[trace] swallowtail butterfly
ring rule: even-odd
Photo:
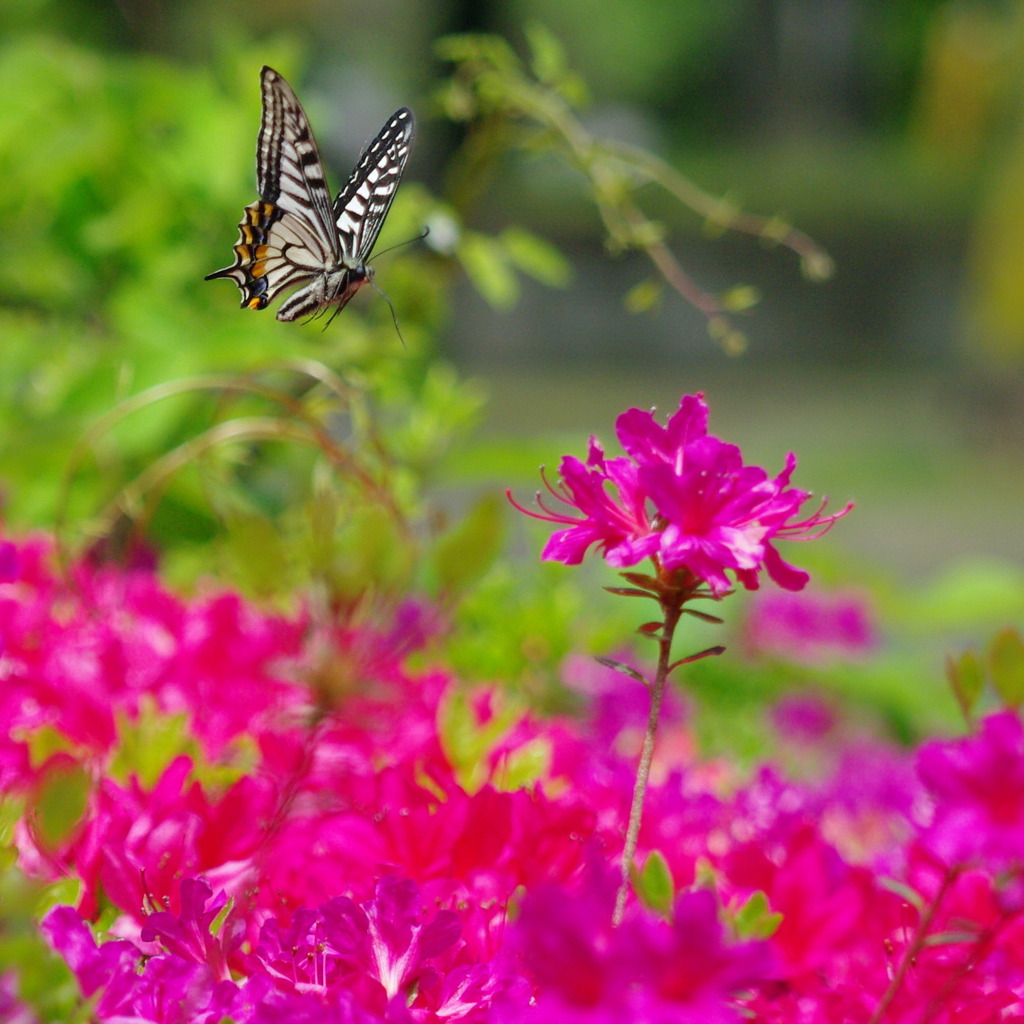
[[[206,279],[231,278],[242,292],[241,308],[264,309],[283,289],[305,283],[278,308],[277,320],[290,321],[307,315],[316,316],[334,305],[339,312],[362,286],[372,280],[373,268],[366,263],[400,183],[414,136],[414,116],[407,107],[397,110],[363,152],[347,182],[332,204],[317,146],[303,108],[285,78],[267,66],[261,72],[263,114],[257,149],[257,188],[260,198],[246,207],[240,224],[234,264],[208,275]]]

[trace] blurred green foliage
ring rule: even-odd
[[[254,196],[253,150],[259,119],[256,55],[237,51],[215,76],[142,55],[103,56],[55,37],[25,33],[0,44],[0,82],[18,99],[0,109],[0,165],[11,194],[1,246],[10,270],[0,282],[0,331],[4,338],[5,372],[0,389],[0,475],[6,483],[5,516],[12,526],[58,524],[80,541],[92,539],[103,558],[124,553],[136,540],[157,544],[182,579],[209,567],[209,541],[221,538],[220,555],[251,590],[282,592],[302,579],[301,565],[313,564],[339,602],[352,598],[372,562],[394,592],[409,584],[422,493],[448,448],[472,424],[481,399],[436,358],[433,346],[449,308],[453,267],[458,259],[491,300],[504,303],[514,289],[513,266],[556,284],[567,280],[567,267],[555,251],[522,229],[509,228],[500,239],[462,230],[452,210],[411,182],[400,191],[379,248],[416,236],[425,222],[448,227],[446,253],[410,247],[388,259],[381,279],[393,300],[402,332],[399,337],[387,304],[367,293],[332,330],[279,324],[271,313],[239,312],[235,289],[202,283],[203,274],[229,261],[242,206]],[[451,568],[433,574],[441,589],[454,580]],[[494,537],[477,510],[475,533]]]

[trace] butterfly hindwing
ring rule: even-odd
[[[257,180],[260,199],[246,207],[240,224],[234,264],[207,276],[231,278],[242,292],[242,307],[264,309],[283,289],[306,283],[278,308],[278,319],[287,320],[320,313],[333,304],[339,309],[373,276],[366,263],[398,186],[411,147],[414,119],[406,107],[396,112],[363,153],[345,187],[332,205],[316,143],[301,104],[284,78],[266,66],[261,73],[263,114],[257,147]]]

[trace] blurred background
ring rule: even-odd
[[[531,493],[537,464],[584,451],[589,432],[612,444],[614,415],[631,405],[672,410],[682,392],[707,392],[714,430],[775,473],[791,448],[801,459],[795,483],[859,507],[835,532],[852,562],[909,583],[956,577],[965,563],[992,579],[1017,579],[1024,552],[1021,443],[1024,438],[1024,5],[992,0],[494,0],[335,2],[327,0],[118,0],[5,0],[0,9],[0,165],[5,183],[0,311],[5,367],[0,395],[6,518],[14,525],[45,525],[102,501],[112,474],[179,436],[187,412],[153,414],[122,434],[115,458],[67,497],[67,461],[86,428],[125,396],[189,373],[244,370],[266,359],[306,355],[383,380],[383,363],[463,425],[478,420],[477,446],[452,445],[442,481],[457,496],[497,482]],[[432,239],[380,259],[378,281],[394,300],[408,349],[396,338],[387,307],[367,289],[326,332],[238,310],[235,290],[201,276],[229,262],[241,208],[255,197],[252,155],[259,123],[258,70],[266,62],[287,75],[308,109],[335,188],[392,109],[408,103],[420,119],[416,148],[380,249],[432,224]],[[653,153],[709,197],[795,226],[831,256],[836,271],[828,280],[810,281],[793,251],[757,235],[730,231],[634,175],[632,201],[661,229],[666,246],[702,295],[760,299],[729,314],[731,353],[706,315],[661,281],[645,250],[613,243],[595,205],[593,183],[545,143],[544,131],[488,134],[494,107],[459,111],[458,65],[436,40],[462,32],[496,34],[538,75],[547,51],[555,86],[587,133]],[[182,497],[161,529],[201,540],[203,517]],[[437,369],[449,364],[471,383],[455,385]]]

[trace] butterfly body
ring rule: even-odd
[[[373,270],[367,261],[400,182],[414,135],[414,117],[406,107],[396,111],[363,153],[344,187],[332,203],[315,141],[303,108],[286,80],[266,66],[261,72],[263,115],[257,149],[258,200],[246,207],[240,225],[234,263],[206,277],[233,279],[242,293],[242,308],[263,309],[285,288],[303,285],[281,304],[276,318],[286,321],[343,308],[357,291],[372,280]]]

